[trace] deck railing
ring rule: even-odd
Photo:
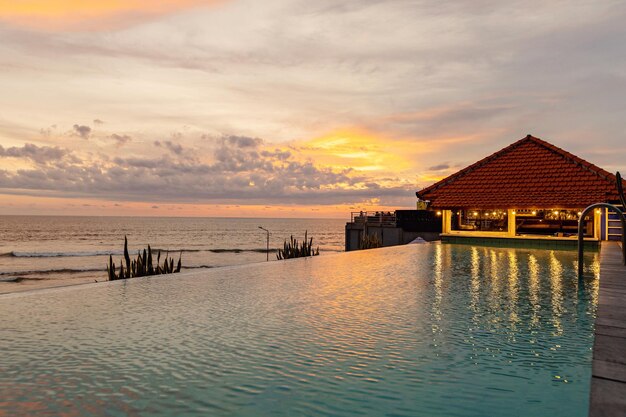
[[[378,211],[374,212],[361,211],[357,212],[351,212],[351,223],[361,224],[386,226],[395,227],[396,225],[396,216],[395,212],[388,212]]]
[[[607,208],[618,214],[622,227],[621,246],[624,266],[626,263],[626,218],[623,212],[614,205],[606,203],[595,203],[584,209],[579,218],[578,231],[578,275],[579,279],[582,278],[583,272],[583,254],[584,246],[583,231],[584,233],[583,224],[583,220],[586,215],[593,210],[600,207]],[[616,174],[616,184],[620,200],[622,207],[626,207],[626,199],[624,195],[621,176],[618,171]]]

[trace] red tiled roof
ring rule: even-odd
[[[433,208],[490,208],[515,209],[550,208],[583,208],[597,202],[615,201],[619,199],[616,188],[616,176],[564,150],[538,138],[528,136],[448,177],[416,193],[419,198],[430,201]]]

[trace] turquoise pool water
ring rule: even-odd
[[[584,285],[579,286],[575,271],[576,252],[548,251],[431,244],[415,245],[203,271],[174,277],[156,277],[0,297],[0,415],[75,416],[520,416],[583,416],[587,414],[594,319],[597,301],[598,254],[591,254],[585,263],[591,266]]]

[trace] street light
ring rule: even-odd
[[[266,260],[269,261],[269,238],[270,234],[269,230],[266,229],[260,226],[258,226],[258,228],[264,230],[267,234],[267,243],[266,256]]]

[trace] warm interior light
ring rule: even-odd
[[[536,215],[538,213],[536,211],[532,211],[532,215]]]
[[[478,212],[474,212],[473,214],[474,216],[478,216]]]
[[[600,214],[601,212],[601,210],[600,209],[596,209],[596,213]]]
[[[495,210],[492,214],[495,216],[496,214]]]
[[[436,215],[437,213],[437,216],[439,216],[443,213],[441,211],[437,211]]]
[[[514,211],[513,209],[512,214],[514,214],[515,216],[516,212],[515,209]]]
[[[553,214],[558,215],[559,213],[559,211],[555,210],[554,209]]]
[[[579,211],[577,214],[579,215],[577,216],[581,216],[582,214],[583,213]]]

